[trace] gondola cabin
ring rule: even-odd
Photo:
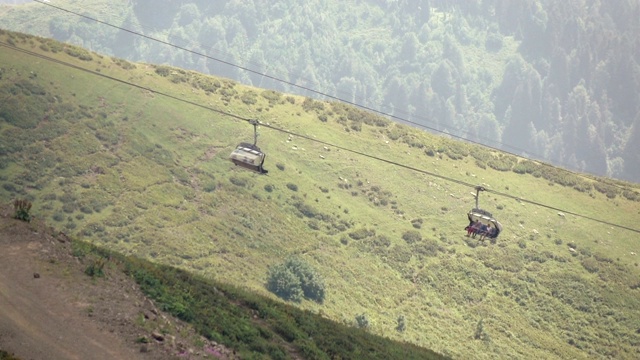
[[[476,221],[486,225],[489,225],[497,229],[497,232],[489,238],[495,238],[499,235],[503,228],[501,223],[496,220],[492,215],[492,214],[484,210],[477,208],[475,208],[468,212],[468,217],[470,224]]]
[[[491,242],[495,242],[495,240],[502,231],[503,229],[502,225],[493,217],[491,213],[485,210],[479,208],[479,195],[481,191],[485,191],[485,188],[481,186],[475,186],[476,194],[472,193],[475,198],[475,208],[472,209],[467,213],[469,222],[467,229],[474,223],[477,221],[481,224],[491,227],[496,230],[486,236],[494,241]]]
[[[268,171],[263,168],[264,161],[266,156],[256,145],[247,143],[240,143],[233,151],[230,155],[230,159],[235,165],[240,166],[258,173],[262,174],[266,174]]]

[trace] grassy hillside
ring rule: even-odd
[[[640,323],[638,233],[568,214],[571,212],[637,229],[640,207],[637,185],[601,179],[596,181],[415,130],[347,107],[242,86],[230,81],[176,69],[113,59],[50,41],[3,31],[0,41],[96,72],[95,75],[1,46],[0,197],[5,202],[25,196],[34,203],[33,214],[51,221],[73,236],[81,236],[115,251],[174,266],[275,299],[265,288],[268,270],[293,254],[303,259],[323,276],[327,294],[323,304],[304,300],[297,306],[354,327],[356,317],[365,315],[372,333],[426,347],[454,357],[497,358],[637,358]],[[265,167],[271,171],[265,177],[235,168],[226,158],[238,142],[252,140],[253,128],[245,122],[162,95],[157,92],[244,117],[255,117],[271,127],[261,127],[258,145],[268,154]],[[480,203],[503,223],[505,230],[495,245],[465,238],[466,213],[473,205],[472,187],[463,184],[483,184],[494,193],[481,194]],[[441,175],[443,179],[334,147],[346,148]],[[564,210],[567,214],[506,197],[501,193]],[[156,91],[143,90],[96,74],[127,81]],[[319,143],[273,129],[282,129],[330,144]],[[396,331],[400,316],[405,318],[406,330]]]

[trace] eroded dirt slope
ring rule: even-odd
[[[118,270],[117,264],[106,264],[104,277],[91,277],[85,274],[88,260],[72,256],[71,239],[35,220],[28,223],[12,219],[13,209],[3,207],[0,211],[0,348],[22,359],[175,359],[234,358],[232,351],[196,335],[190,327],[159,311],[152,302],[141,293],[134,281]]]

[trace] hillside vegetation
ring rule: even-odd
[[[245,84],[316,97],[318,92],[377,109],[414,123],[502,149],[590,173],[640,182],[640,66],[637,55],[640,50],[640,4],[636,1],[498,0],[308,1],[304,2],[248,0],[242,1],[166,1],[160,6],[152,0],[137,0],[125,2],[59,0],[51,3],[35,2],[26,5],[0,8],[3,27],[63,41],[129,60],[171,65],[234,79]],[[253,71],[244,71],[232,63]]]
[[[291,258],[301,259],[323,279],[324,296],[321,302],[300,298],[295,306],[349,326],[366,328],[370,333],[415,344],[452,357],[497,358],[637,358],[640,341],[640,307],[637,232],[596,222],[589,217],[636,230],[640,213],[638,185],[605,179],[593,179],[538,163],[428,134],[344,105],[240,85],[233,81],[171,67],[128,62],[50,40],[2,31],[0,53],[0,201],[26,198],[34,204],[30,214],[48,220],[71,236],[85,238],[108,249],[185,270],[197,276],[241,287],[246,292],[277,299],[267,288],[269,272]],[[465,238],[466,213],[475,203],[469,184],[483,184],[490,192],[481,194],[480,205],[494,214],[506,227],[496,244]],[[260,119],[258,144],[267,154],[266,177],[237,168],[226,158],[238,142],[252,140],[253,126],[222,113]],[[535,201],[565,212],[534,205]],[[420,169],[416,171],[380,159]]]

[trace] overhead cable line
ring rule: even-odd
[[[144,86],[120,79],[67,62],[2,42],[0,42],[1,46],[35,57],[52,62],[94,75],[147,91],[181,102],[215,112],[219,114],[250,123],[255,120],[204,105]],[[474,188],[476,185],[457,179],[442,175],[387,159],[374,155],[342,146],[284,129],[268,124],[260,122],[261,126],[274,130],[338,149],[392,165],[398,167],[427,175],[464,186]],[[640,233],[640,229],[636,229],[623,225],[614,223],[599,219],[586,215],[552,206],[497,191],[486,189],[487,192],[519,201],[572,215],[596,222],[638,233]]]
[[[259,71],[224,60],[163,40],[101,20],[41,0],[33,0],[33,1],[82,18],[89,20],[156,42],[199,56],[227,65],[237,68],[241,70],[267,78],[274,81],[283,83],[296,88],[313,93],[322,97],[345,103],[377,114],[385,117],[394,119],[402,123],[408,124],[442,134],[492,150],[502,152],[518,157],[522,157],[521,155],[511,152],[454,134],[413,121],[364,105],[316,90],[307,86],[300,85]],[[535,160],[541,165],[565,172],[597,182],[604,182],[594,176],[574,171],[547,163],[540,160]],[[539,159],[544,159],[544,157],[503,142],[484,139],[490,141],[519,152],[534,155]],[[606,182],[607,185],[616,187],[622,190],[627,190],[627,188],[618,184],[610,182]]]

